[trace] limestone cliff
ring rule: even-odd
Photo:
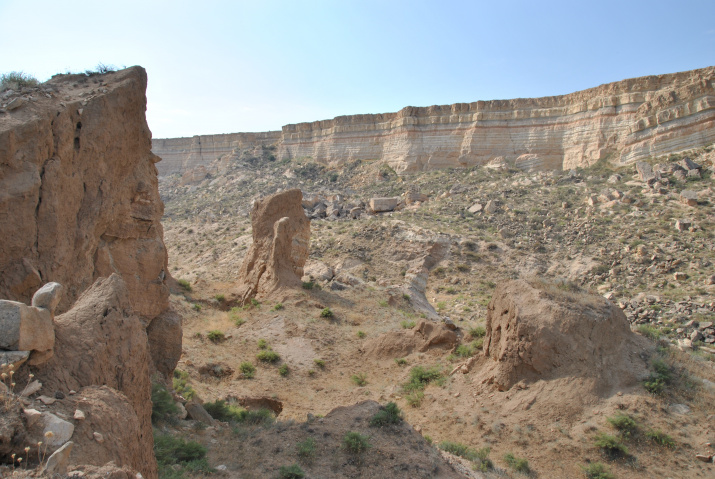
[[[164,206],[158,195],[156,162],[160,159],[151,153],[151,135],[145,119],[147,75],[140,66],[100,76],[58,75],[36,88],[21,92],[4,92],[0,98],[7,110],[0,114],[0,217],[3,221],[3,240],[0,244],[0,297],[26,302],[41,284],[52,280],[66,287],[58,312],[66,311],[96,278],[118,273],[129,288],[132,308],[148,321],[168,308],[168,289],[164,282],[167,260],[160,221]],[[11,108],[18,100],[22,100],[20,108]]]
[[[395,113],[343,116],[328,120],[284,126],[279,136],[272,132],[264,134],[260,141],[274,141],[278,148],[278,157],[311,157],[332,167],[355,159],[387,161],[396,171],[412,171],[485,164],[499,158],[523,168],[562,169],[588,166],[604,158],[617,163],[630,163],[645,158],[702,146],[715,141],[715,66],[698,70],[624,80],[565,95],[531,99],[500,100],[427,107],[407,107]],[[187,153],[187,139],[155,140],[153,147],[156,154],[173,162],[160,168],[160,174],[180,173],[215,159],[229,150],[215,148],[197,157],[194,149]],[[220,135],[238,139],[242,134]]]

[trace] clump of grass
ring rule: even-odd
[[[468,335],[473,339],[478,339],[484,337],[486,334],[486,329],[482,326],[475,326],[477,327],[470,328],[468,331]]]
[[[284,377],[288,376],[289,372],[290,372],[289,368],[287,364],[282,364],[278,370],[280,376]]]
[[[400,323],[401,327],[404,329],[411,329],[415,327],[416,323],[415,321],[409,320],[402,320]]]
[[[660,337],[660,333],[658,329],[652,326],[646,324],[642,324],[637,327],[637,331],[642,335],[653,341],[657,341]]]
[[[305,473],[298,465],[294,464],[289,466],[281,466],[279,470],[278,479],[301,479],[305,478]]]
[[[157,424],[163,421],[168,421],[171,417],[179,412],[178,408],[175,404],[170,392],[169,392],[164,384],[160,382],[153,382],[151,390],[152,412],[151,416],[153,424]]]
[[[243,319],[240,315],[241,308],[237,307],[232,307],[228,313],[228,317],[237,327],[240,326],[245,323],[245,319]]]
[[[599,462],[593,462],[586,466],[582,467],[584,474],[587,479],[615,479],[615,476],[607,469],[605,465]]]
[[[284,305],[282,303],[278,303],[272,308],[274,311],[278,311],[284,309]]]
[[[504,460],[507,465],[516,471],[525,474],[530,474],[530,467],[527,459],[523,458],[519,458],[515,457],[512,453],[508,453],[504,455]]]
[[[206,459],[206,448],[194,441],[189,441],[166,434],[155,433],[154,438],[154,450],[159,468],[159,476],[162,478],[179,478],[184,477],[183,472],[210,474],[215,471],[209,465]]]
[[[594,445],[599,448],[610,458],[616,458],[628,455],[628,450],[621,440],[615,436],[609,435],[604,433],[600,433],[595,436]]]
[[[279,354],[271,350],[263,350],[256,355],[257,359],[263,362],[272,363],[277,362],[280,358]]]
[[[177,282],[181,288],[188,292],[192,291],[192,289],[191,285],[189,281],[185,279],[178,279]]]
[[[352,454],[361,454],[367,451],[371,446],[369,442],[369,437],[354,431],[348,431],[343,438],[343,448],[348,452]]]
[[[661,394],[667,385],[671,383],[672,379],[672,371],[670,366],[666,362],[659,358],[655,358],[651,363],[653,371],[643,384],[644,388],[649,392],[653,394]]]
[[[185,399],[190,400],[196,395],[196,391],[188,383],[189,376],[187,372],[175,369],[173,373],[173,379],[172,384],[174,391]]]
[[[408,382],[402,385],[402,389],[406,392],[410,392],[424,389],[428,384],[433,383],[440,385],[446,380],[439,366],[434,366],[430,368],[425,368],[421,366],[415,366],[410,371]]]
[[[223,294],[216,294],[214,297],[215,300],[219,302],[224,302],[225,300],[225,295]]]
[[[311,290],[314,288],[315,284],[315,283],[311,281],[309,282],[302,282],[302,288],[306,290]]]
[[[674,448],[676,444],[672,437],[665,433],[659,430],[652,430],[647,432],[646,433],[646,437],[655,443],[661,446],[669,448]]]
[[[33,76],[20,71],[13,71],[11,72],[0,75],[0,91],[11,89],[19,89],[27,87],[34,87],[39,85],[39,81]]]
[[[196,303],[192,305],[192,307],[195,311],[200,312],[202,310],[202,306],[200,304]]]
[[[424,392],[420,390],[416,390],[418,391],[413,391],[406,395],[405,398],[406,401],[409,406],[416,408],[420,406],[422,401],[424,398]]]
[[[239,407],[229,404],[224,400],[215,400],[217,401],[204,403],[203,406],[207,413],[217,420],[227,422],[239,422],[241,421],[243,409]]]
[[[351,376],[351,380],[358,386],[365,386],[367,383],[366,374],[362,372],[360,372]]]
[[[464,444],[458,442],[446,441],[441,441],[438,446],[441,449],[452,454],[462,457],[470,461],[474,462],[474,469],[485,472],[493,468],[493,463],[488,457],[491,449],[487,447],[476,450],[471,448]]]
[[[321,369],[325,367],[325,362],[324,360],[319,358],[315,358],[313,361],[315,365],[321,368]]]
[[[637,425],[635,421],[631,416],[621,413],[617,413],[616,415],[606,418],[607,422],[613,427],[619,431],[623,437],[627,437],[636,432],[637,428]]]
[[[218,330],[212,330],[208,332],[207,337],[211,342],[217,343],[221,342],[225,340],[225,335],[222,331]]]
[[[264,339],[262,338],[258,340],[257,344],[258,348],[264,350],[268,348],[268,342]]]
[[[365,338],[366,334],[364,331],[360,330],[358,330],[356,334],[358,338],[362,339]]]
[[[250,379],[254,377],[255,375],[256,369],[254,365],[250,362],[249,361],[245,361],[240,364],[239,369],[241,373],[242,373],[244,378]]]
[[[316,450],[316,442],[314,438],[308,437],[306,440],[296,443],[296,451],[298,456],[304,459],[311,459],[315,456]]]
[[[370,420],[369,425],[375,427],[381,427],[393,424],[399,424],[402,420],[402,413],[396,403],[392,402],[388,402],[385,407],[380,409]]]
[[[404,358],[395,358],[395,363],[400,366],[403,366],[408,364],[406,359]]]
[[[250,301],[250,305],[254,308],[258,308],[262,305],[261,304],[257,299],[253,298],[251,298]]]
[[[326,307],[321,311],[320,316],[323,318],[329,319],[334,317],[334,313],[329,309],[331,308]]]

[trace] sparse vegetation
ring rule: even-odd
[[[215,300],[219,302],[224,302],[225,300],[225,295],[223,294],[216,294],[214,297]]]
[[[315,283],[311,281],[309,282],[302,282],[302,288],[306,290],[311,290],[314,288],[315,284]]]
[[[512,453],[508,453],[504,455],[504,460],[507,465],[517,472],[525,474],[530,474],[530,467],[527,459],[515,457]]]
[[[305,472],[297,465],[296,464],[289,466],[280,466],[278,478],[281,479],[303,479],[305,476]]]
[[[287,364],[283,364],[279,367],[278,371],[280,376],[285,377],[289,375],[290,370]]]
[[[351,377],[352,382],[356,384],[358,386],[365,386],[367,383],[366,374],[362,372],[358,372],[360,373],[353,374]]]
[[[595,438],[594,441],[595,446],[601,449],[608,458],[616,458],[628,455],[628,448],[622,443],[620,439],[614,436],[603,433],[598,433]]]
[[[323,318],[329,319],[334,317],[334,313],[329,309],[331,308],[326,307],[321,311],[320,316]]]
[[[259,349],[263,350],[268,348],[268,342],[264,339],[262,338],[258,340],[257,345]]]
[[[254,377],[255,376],[256,368],[251,362],[245,361],[240,364],[239,369],[239,370],[242,374],[244,378],[250,379]]]
[[[660,446],[670,448],[674,448],[676,444],[672,437],[665,433],[659,430],[652,430],[647,432],[646,433],[646,437],[653,442]]]
[[[39,81],[33,76],[20,71],[11,71],[13,72],[5,73],[0,75],[0,91],[4,91],[9,89],[18,90],[29,87],[34,87],[39,85]]]
[[[284,305],[282,303],[278,303],[272,308],[274,311],[278,311],[284,309]]]
[[[192,287],[189,281],[185,279],[178,279],[177,282],[181,288],[188,292],[192,291]]]
[[[192,399],[196,394],[195,390],[188,384],[189,376],[187,372],[175,369],[173,373],[173,379],[172,384],[174,391],[188,401]]]
[[[226,339],[225,335],[222,331],[218,330],[212,330],[208,332],[207,337],[209,340],[215,343],[219,343],[224,341]]]
[[[434,366],[430,368],[425,368],[421,366],[415,366],[410,371],[408,382],[402,385],[402,389],[407,392],[420,391],[424,389],[428,384],[433,383],[440,385],[445,381],[445,378],[440,367],[438,366]]]
[[[607,422],[613,427],[618,430],[620,434],[624,437],[628,437],[637,431],[637,423],[628,415],[621,413],[617,413],[616,415],[606,418]]]
[[[657,395],[662,393],[667,385],[671,384],[672,378],[672,371],[670,366],[666,362],[659,358],[655,358],[652,362],[651,365],[653,369],[648,379],[645,380],[643,384],[644,388],[649,392]]]
[[[152,407],[152,423],[157,424],[164,421],[169,421],[171,417],[172,417],[179,412],[170,393],[164,384],[158,381],[152,383],[151,395]]]
[[[325,361],[322,359],[317,358],[313,360],[314,364],[322,369],[323,368],[325,367]]]
[[[582,467],[584,474],[587,479],[615,479],[615,476],[607,469],[605,465],[599,462],[592,462],[586,466]]]
[[[361,454],[365,452],[371,448],[368,436],[361,435],[360,433],[352,431],[348,431],[343,438],[343,449],[352,454]]]
[[[377,427],[383,427],[388,425],[397,424],[402,421],[402,413],[396,403],[392,402],[389,402],[374,415],[370,420],[370,426]]]
[[[471,448],[464,444],[458,442],[446,441],[441,441],[438,446],[441,449],[452,454],[462,457],[474,463],[474,469],[485,472],[493,468],[493,463],[488,457],[490,452],[490,448],[486,447],[476,450]]]
[[[185,441],[184,439],[175,437],[169,434],[162,434],[155,430],[154,439],[154,452],[158,463],[160,479],[179,479],[184,477],[184,473],[194,473],[209,474],[213,472],[213,468],[210,467],[205,457],[207,452],[206,448],[194,441]]]
[[[279,354],[271,350],[262,350],[255,356],[258,360],[263,362],[272,363],[277,362],[280,358]]]
[[[316,449],[316,442],[314,438],[308,437],[303,441],[296,443],[296,451],[298,456],[306,460],[309,460],[315,457]]]
[[[411,329],[415,327],[416,323],[415,321],[409,320],[402,320],[400,323],[401,327],[404,329]]]

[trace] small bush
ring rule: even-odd
[[[296,451],[298,456],[305,459],[311,459],[315,456],[316,450],[316,442],[312,437],[308,437],[307,439],[303,441],[296,444]]]
[[[332,318],[334,317],[334,313],[327,307],[321,311],[320,316],[323,318]]]
[[[181,288],[182,288],[186,291],[192,291],[192,289],[191,285],[189,281],[185,279],[178,279],[177,282]]]
[[[526,474],[530,473],[530,468],[528,462],[525,458],[516,458],[512,453],[508,453],[504,455],[504,460],[508,466],[518,472]]]
[[[200,312],[202,310],[202,306],[199,304],[193,304],[192,307],[195,311]]]
[[[245,379],[246,378],[250,379],[255,376],[256,368],[251,362],[245,361],[240,364],[239,369]]]
[[[487,447],[477,450],[475,450],[461,443],[449,441],[443,441],[437,446],[441,449],[452,454],[462,457],[470,461],[474,462],[474,469],[485,472],[493,468],[493,463],[488,457],[491,448]]]
[[[476,339],[484,337],[486,335],[486,331],[484,327],[482,326],[477,326],[469,329],[468,333],[471,338]]]
[[[300,479],[305,478],[305,472],[297,465],[295,464],[290,466],[281,466],[279,470],[278,479]]]
[[[263,350],[268,348],[268,344],[266,340],[261,338],[261,339],[258,340],[257,344],[258,348]]]
[[[368,436],[364,436],[357,432],[351,431],[347,432],[343,438],[343,448],[348,452],[352,454],[360,454],[366,451],[371,447]]]
[[[19,89],[27,87],[36,87],[40,82],[33,76],[20,71],[14,71],[0,75],[0,91],[11,89]]]
[[[358,373],[351,376],[351,380],[358,386],[364,386],[367,384],[366,375],[365,373],[361,372]]]
[[[261,305],[261,303],[257,300],[255,298],[251,298],[250,301],[251,306],[255,308],[259,308]]]
[[[273,363],[278,361],[280,358],[279,354],[271,350],[263,350],[256,355],[257,359],[263,362]]]
[[[313,282],[302,282],[302,288],[306,290],[312,290],[315,285],[315,283]]]
[[[242,310],[238,307],[232,307],[228,313],[228,317],[237,327],[240,326],[245,323],[245,319],[243,319],[240,315],[240,311]]]
[[[625,445],[621,441],[620,439],[614,436],[603,433],[599,433],[595,438],[594,444],[604,452],[609,458],[616,458],[628,455],[628,451]]]
[[[621,433],[624,437],[628,437],[637,430],[637,425],[635,421],[628,415],[621,413],[617,413],[616,415],[606,418],[607,422]]]
[[[420,406],[422,401],[424,398],[424,392],[420,390],[416,390],[418,391],[413,391],[406,395],[405,398],[406,401],[409,406],[416,408]]]
[[[584,474],[587,479],[615,479],[615,476],[609,472],[605,465],[599,462],[595,462],[588,465],[589,466],[582,467]]]
[[[416,323],[415,321],[409,320],[404,320],[400,322],[401,327],[404,329],[411,329],[415,327]]]
[[[193,441],[188,442],[180,438],[176,438],[168,434],[163,434],[155,433],[154,438],[154,450],[159,468],[159,474],[160,478],[176,478],[183,477],[183,471],[194,472],[198,472],[209,474],[214,471],[208,464],[205,456],[207,451],[205,447],[198,443]]]
[[[280,376],[284,377],[288,376],[289,372],[290,372],[289,368],[287,364],[282,364],[278,370]]]
[[[660,333],[659,333],[658,329],[650,325],[642,324],[637,327],[637,331],[642,335],[653,341],[657,341],[660,337]]]
[[[395,358],[395,363],[400,366],[403,366],[408,364],[406,359],[404,358]]]
[[[216,294],[213,298],[219,302],[224,302],[225,300],[225,295],[223,294]]]
[[[221,342],[225,340],[225,335],[222,331],[218,330],[212,330],[210,331],[209,331],[207,336],[209,340],[215,343],[217,343]]]
[[[653,371],[643,384],[644,388],[649,392],[653,394],[661,394],[667,385],[671,383],[672,379],[672,372],[670,366],[661,359],[656,357],[652,362]]]
[[[152,410],[152,422],[155,424],[166,420],[180,411],[175,404],[171,394],[163,384],[159,382],[156,382],[152,384],[151,392]]]
[[[273,308],[274,311],[278,311],[284,309],[284,305],[281,303],[277,303]]]
[[[361,339],[365,338],[366,334],[364,331],[360,330],[358,330],[356,334],[357,334],[357,337]]]
[[[186,372],[176,369],[173,373],[173,378],[172,385],[175,392],[187,400],[191,400],[196,394],[195,390],[188,383],[189,376]]]
[[[315,365],[321,368],[324,368],[325,366],[325,361],[322,359],[317,358],[313,361]]]
[[[402,413],[396,403],[390,401],[385,407],[380,409],[370,420],[369,425],[375,427],[381,427],[393,424],[399,424],[402,420]]]
[[[242,415],[246,411],[239,407],[234,406],[227,403],[223,400],[216,400],[218,401],[204,403],[203,406],[207,413],[217,420],[227,422],[231,422],[233,423],[242,421]]]
[[[409,379],[402,387],[404,391],[409,392],[424,389],[429,383],[434,382],[438,384],[442,383],[444,381],[444,377],[439,366],[435,366],[431,368],[425,368],[421,366],[415,366],[410,370]]]
[[[651,430],[646,433],[646,437],[658,445],[670,448],[674,448],[676,444],[672,437],[665,433],[659,430]]]

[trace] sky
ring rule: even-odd
[[[328,119],[342,115],[393,112],[407,106],[426,106],[485,100],[561,95],[632,77],[676,72],[715,65],[715,0],[645,1],[451,0],[335,0],[133,1],[98,2],[92,1],[0,0],[0,72],[23,71],[43,81],[57,73],[80,72],[102,64],[121,66],[141,65],[148,71],[147,120],[155,138],[276,130],[287,124]]]

